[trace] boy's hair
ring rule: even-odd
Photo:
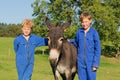
[[[28,27],[32,28],[33,27],[33,23],[31,19],[26,19],[25,20],[24,19],[22,23],[22,27],[25,26],[23,27]]]
[[[82,22],[84,18],[89,18],[87,19],[92,20],[92,15],[91,17],[90,13],[86,12],[84,12],[79,16],[81,17],[79,17],[81,22]]]

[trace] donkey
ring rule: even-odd
[[[46,23],[49,30],[48,34],[48,38],[49,54],[49,59],[50,63],[54,76],[55,80],[60,80],[60,76],[61,76],[63,80],[73,80],[75,76],[77,70],[76,67],[77,51],[76,47],[72,46],[74,45],[72,44],[66,39],[64,37],[63,33],[66,28],[70,26],[71,22],[72,21],[69,21],[63,24],[64,25],[54,26],[48,18],[46,18]]]

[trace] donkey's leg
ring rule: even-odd
[[[54,79],[56,80],[60,80],[59,77],[59,73],[56,69],[52,67],[52,71],[54,75]]]
[[[72,80],[72,74],[70,69],[66,69],[65,72],[66,80]]]
[[[66,80],[66,78],[65,74],[61,74],[62,80]]]
[[[73,73],[72,74],[72,80],[74,80],[74,78],[76,74],[76,72],[75,72]]]
[[[55,74],[55,80],[60,80],[60,75],[58,71],[56,69]]]
[[[50,63],[52,70],[54,77],[55,80],[58,80],[56,76],[56,66],[50,62]]]

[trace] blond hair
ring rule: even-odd
[[[86,12],[84,12],[79,16],[81,17],[79,17],[81,22],[82,22],[84,18],[89,18],[87,19],[92,20],[92,15],[91,17],[90,13]]]
[[[32,28],[34,24],[33,23],[31,19],[25,19],[24,21],[23,19],[22,26],[23,27],[28,27]]]

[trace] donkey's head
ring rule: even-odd
[[[48,37],[48,45],[50,50],[49,53],[49,57],[50,61],[53,61],[51,62],[56,63],[57,62],[61,52],[63,42],[64,38],[64,37],[63,33],[66,28],[70,26],[71,22],[71,20],[67,22],[60,26],[54,26],[50,21],[50,19],[49,21],[47,17],[46,19],[46,23],[49,30]]]

